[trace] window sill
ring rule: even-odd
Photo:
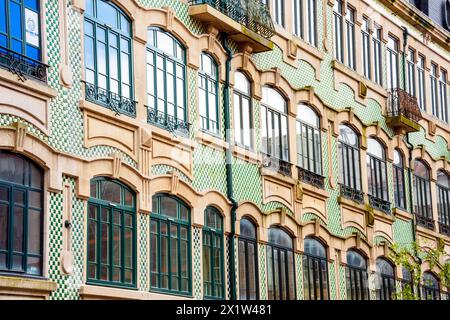
[[[195,136],[195,140],[200,144],[201,144],[205,146],[214,148],[220,151],[223,151],[228,149],[228,144],[223,140],[217,136],[205,131],[198,131]]]
[[[393,215],[397,218],[408,222],[413,220],[413,215],[404,210],[400,208],[394,208],[393,211]]]
[[[8,276],[0,275],[0,297],[3,299],[8,297],[12,299],[47,299],[51,292],[55,291],[58,285],[54,282],[46,279],[42,279],[28,278],[16,276]]]
[[[244,148],[241,146],[235,144],[233,152],[233,155],[238,158],[247,162],[255,164],[258,164],[258,154],[254,151],[250,149]]]
[[[116,288],[97,285],[84,285],[80,287],[79,292],[80,296],[84,299],[90,300],[93,299],[97,300],[98,299],[114,299],[137,300],[144,300],[144,296],[147,292],[137,291],[132,289]]]

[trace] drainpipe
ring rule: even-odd
[[[416,242],[416,217],[414,213],[413,206],[413,194],[412,177],[411,177],[413,169],[413,163],[412,158],[413,146],[410,142],[409,131],[406,135],[406,142],[408,150],[408,161],[409,165],[408,176],[409,191],[410,212],[412,215],[413,219],[412,223],[412,227],[413,241]],[[406,50],[409,33],[408,35],[408,29],[405,27],[403,27],[403,88],[406,92]],[[420,261],[420,257],[418,255],[416,248],[414,250],[415,255]]]
[[[232,163],[232,157],[233,143],[231,140],[230,99],[230,79],[231,61],[233,53],[228,45],[228,38],[226,33],[222,33],[222,43],[227,55],[226,64],[226,68],[224,92],[224,106],[225,128],[225,139],[228,146],[226,153],[226,169],[227,191],[227,197],[232,204],[231,213],[231,222],[230,245],[229,255],[230,277],[230,284],[231,300],[236,300],[236,281],[235,258],[235,238],[236,232],[235,228],[236,222],[236,212],[238,205],[234,197],[233,186]]]

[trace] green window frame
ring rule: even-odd
[[[362,256],[359,252],[351,248],[347,253],[346,257],[347,261],[345,270],[346,274],[346,278],[347,300],[370,300],[368,280],[367,263],[366,258]]]
[[[109,286],[136,288],[137,269],[136,264],[137,240],[136,215],[136,200],[135,193],[121,182],[103,177],[91,179],[90,188],[90,197],[88,203],[87,234],[87,283]]]
[[[191,272],[191,238],[190,209],[186,204],[176,197],[166,194],[158,194],[152,197],[152,213],[150,219],[150,291],[188,296],[192,296]]]
[[[198,83],[199,93],[199,114],[201,121],[201,129],[211,133],[215,135],[219,135],[219,100],[218,71],[218,66],[212,56],[206,53],[201,53],[201,67],[199,71]]]
[[[149,110],[149,122],[162,127],[168,130],[175,129],[190,129],[187,123],[186,82],[186,54],[184,46],[171,34],[159,28],[152,27],[148,29],[148,40],[146,48],[147,82],[147,106]]]
[[[207,207],[205,211],[205,224],[203,228],[203,271],[204,293],[204,297],[207,299],[224,299],[225,295],[224,280],[224,255],[223,244],[224,240],[223,227],[223,220],[219,211],[213,207]]]
[[[303,257],[303,274],[304,300],[329,300],[330,298],[329,292],[328,269],[328,263],[326,249],[322,242],[312,237],[307,237],[304,241],[304,245],[305,251]]]
[[[43,270],[43,238],[44,213],[43,209],[44,197],[43,181],[44,177],[43,170],[30,160],[20,155],[5,151],[0,151],[0,272],[37,276],[42,276]]]
[[[136,113],[136,104],[134,100],[133,83],[132,35],[131,26],[131,21],[123,11],[111,2],[100,0],[87,0],[84,18],[84,56],[86,100],[101,105],[119,113],[134,117]]]

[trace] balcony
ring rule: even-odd
[[[247,43],[253,48],[253,52],[261,52],[273,50],[273,43],[269,40],[274,34],[274,26],[267,6],[260,0],[249,0],[245,1],[239,0],[189,0],[189,15],[195,19],[201,21],[202,23],[216,27],[219,31],[227,33],[230,38],[239,43]]]
[[[411,95],[404,90],[399,88],[389,90],[388,104],[386,120],[387,124],[392,127],[397,134],[401,134],[420,131],[420,126],[418,122],[422,119],[421,111],[417,102],[417,98]]]
[[[375,209],[379,210],[387,214],[391,214],[391,204],[390,202],[371,195],[368,195],[369,200],[369,204]]]
[[[287,161],[279,159],[267,154],[261,152],[262,156],[262,166],[269,169],[273,171],[281,174],[285,176],[292,176],[292,164]]]
[[[174,135],[178,134],[185,137],[189,137],[190,124],[184,121],[173,116],[158,110],[156,108],[147,106],[147,122],[150,124],[155,125],[164,129],[174,134]]]
[[[123,114],[134,117],[136,114],[136,103],[135,101],[123,96],[121,96],[115,93],[86,82],[85,85],[85,100],[103,106],[113,111],[117,114]]]
[[[363,192],[348,186],[341,184],[339,184],[340,190],[340,195],[345,198],[356,202],[360,204],[363,204],[364,202],[364,194]]]
[[[323,189],[324,189],[324,182],[325,178],[322,176],[313,172],[309,171],[297,166],[298,176],[298,180],[318,188]]]
[[[47,82],[47,70],[49,66],[41,62],[27,57],[23,55],[13,51],[7,48],[0,46],[0,67],[5,69],[16,75],[20,81],[24,82],[29,78],[43,82]]]

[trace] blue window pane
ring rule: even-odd
[[[7,47],[7,39],[5,35],[0,35],[0,46]]]
[[[6,7],[5,0],[0,0],[0,32],[6,32]]]
[[[16,37],[14,38],[22,39],[22,23],[21,10],[20,5],[14,2],[10,1],[10,25],[15,27],[11,29],[11,36]]]
[[[38,11],[38,0],[25,0],[25,6],[36,11]]]
[[[17,40],[14,40],[14,38],[11,42],[11,48],[10,48],[11,50],[16,52],[18,53],[22,53],[22,42]]]
[[[125,16],[121,14],[120,16],[121,22],[121,30],[126,33],[130,33],[130,24],[126,17]]]
[[[26,47],[26,56],[33,59],[38,60],[40,60],[40,50],[35,47],[28,45]]]
[[[86,0],[86,8],[85,13],[90,15],[93,16],[94,16],[94,0]]]
[[[97,4],[97,17],[103,22],[110,25],[111,26],[117,28],[117,12],[115,8],[111,5],[106,3],[103,1],[99,0]]]

